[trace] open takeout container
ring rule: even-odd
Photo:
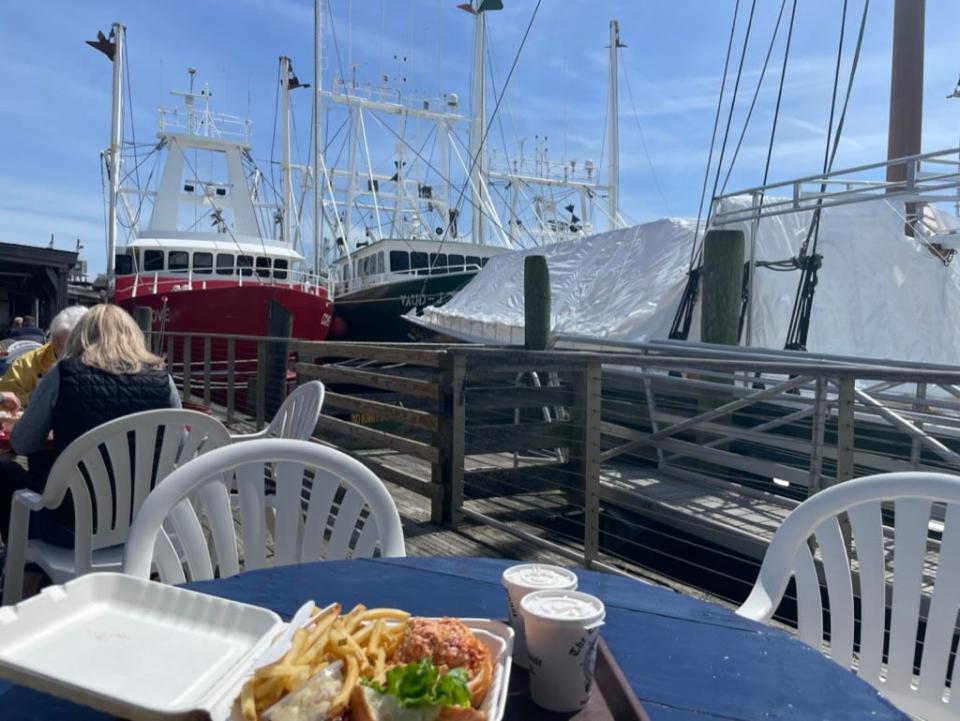
[[[267,609],[116,573],[93,573],[61,585],[46,588],[39,595],[13,606],[0,608],[0,676],[10,681],[133,721],[204,719],[219,721],[241,718],[235,702],[244,681],[254,672],[259,660],[287,626],[276,613]],[[490,619],[462,619],[489,648],[495,661],[493,682],[482,707],[490,721],[502,720],[510,677],[513,631],[503,623]]]

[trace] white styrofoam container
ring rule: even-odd
[[[234,702],[244,681],[253,671],[259,659],[286,625],[277,614],[266,609],[116,573],[94,573],[45,590],[37,596],[13,606],[0,608],[0,677],[133,721],[167,721],[208,717],[216,721],[239,718]],[[462,619],[490,649],[495,662],[493,683],[482,707],[490,721],[501,721],[504,712],[511,666],[513,630],[501,622],[485,619]]]

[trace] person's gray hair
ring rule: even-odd
[[[49,329],[49,333],[51,337],[62,330],[72,331],[79,321],[89,310],[86,306],[74,305],[66,308],[58,313],[51,322]]]

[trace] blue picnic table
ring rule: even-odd
[[[602,598],[608,610],[602,636],[652,721],[696,721],[769,719],[907,721],[907,717],[881,697],[870,685],[785,633],[739,617],[723,608],[621,576],[577,570],[581,589]],[[190,588],[210,594],[267,607],[288,618],[309,598],[322,605],[332,602],[399,607],[418,615],[504,618],[506,611],[500,576],[510,561],[480,558],[413,558],[337,561],[271,568],[224,579],[189,584]],[[104,715],[34,691],[0,682],[0,721],[64,719],[83,721],[109,718]]]

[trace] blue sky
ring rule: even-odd
[[[108,61],[82,43],[117,19],[127,25],[134,125],[139,143],[153,138],[156,106],[171,104],[168,91],[186,87],[186,67],[193,64],[214,92],[216,109],[253,119],[255,158],[267,159],[271,146],[278,54],[289,54],[302,81],[309,81],[312,67],[312,2],[308,0],[215,0],[136,3],[105,0],[6,3],[0,13],[0,59],[5,87],[0,102],[0,134],[5,144],[0,172],[0,241],[45,245],[54,232],[57,247],[71,249],[79,236],[92,270],[103,268],[104,231],[99,152],[108,143],[110,72]],[[603,146],[609,19],[619,18],[624,49],[621,56],[621,210],[633,220],[696,215],[734,0],[674,0],[667,2],[596,0],[544,0],[503,102],[503,126],[511,137],[547,136],[552,156],[600,161]],[[452,0],[330,0],[340,54],[335,53],[328,22],[326,84],[343,67],[355,66],[358,82],[375,82],[381,72],[407,79],[403,86],[414,93],[457,92],[465,103],[469,97],[471,20]],[[816,173],[822,161],[842,0],[800,0],[771,175],[772,181]],[[893,0],[873,0],[848,118],[835,168],[882,160],[885,154]],[[924,150],[954,147],[960,134],[960,100],[946,100],[960,73],[955,33],[960,26],[960,1],[927,0]],[[729,184],[729,190],[760,183],[782,54],[782,34]],[[488,15],[489,40],[497,77],[503,82],[535,4],[534,0],[504,0],[506,10]],[[733,127],[737,134],[770,40],[780,0],[758,0]],[[295,107],[302,149],[308,148],[309,96],[302,92]],[[851,0],[845,48],[852,49],[863,0]],[[750,0],[741,0],[741,30]]]

